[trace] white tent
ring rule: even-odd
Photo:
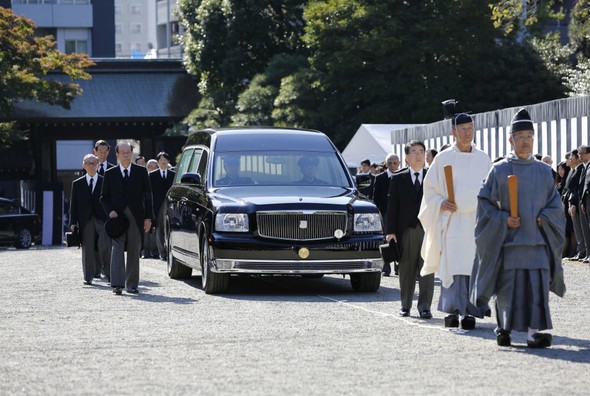
[[[394,131],[414,126],[417,124],[362,124],[350,141],[342,153],[346,162],[349,167],[358,167],[363,159],[368,159],[373,163],[382,163],[388,154],[392,152],[393,148],[391,136]]]

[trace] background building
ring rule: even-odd
[[[177,38],[180,32],[180,27],[177,14],[177,0],[115,0],[115,20],[116,56],[122,58],[182,58],[182,51]]]
[[[84,0],[0,0],[0,6],[13,9],[16,14],[33,20],[38,28],[37,33],[41,36],[51,34],[57,43],[57,49],[66,53],[85,53],[92,57],[115,57],[114,0],[102,0],[98,1]]]

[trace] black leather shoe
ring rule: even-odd
[[[476,323],[476,319],[472,316],[467,315],[467,316],[463,317],[465,318],[461,321],[461,325],[462,329],[467,330],[471,330],[475,328]]]
[[[450,314],[452,315],[447,315],[444,319],[444,321],[445,327],[454,328],[460,327],[459,326],[459,320],[457,316],[458,315]]]
[[[497,345],[499,346],[506,347],[510,347],[511,345],[511,337],[510,333],[504,330],[500,330],[496,332]]]
[[[537,333],[533,335],[533,341],[527,340],[527,346],[530,348],[546,348],[551,346],[552,342],[552,335],[548,333]]]
[[[402,308],[399,313],[400,316],[403,317],[408,317],[410,314],[410,310],[408,309],[404,309]]]
[[[429,310],[422,310],[424,311],[420,312],[420,317],[423,319],[431,319],[432,317],[431,311]]]
[[[113,289],[113,293],[117,295],[121,295],[122,293],[122,289],[117,287]]]
[[[84,281],[84,285],[92,285],[92,281]]]
[[[133,294],[137,294],[140,292],[136,289],[127,289],[127,291],[126,289],[127,293]]]

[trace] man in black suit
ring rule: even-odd
[[[95,143],[94,150],[94,154],[98,159],[99,163],[97,169],[98,175],[104,176],[104,173],[109,169],[115,166],[114,164],[108,163],[107,158],[110,152],[110,145],[104,140],[99,140]]]
[[[156,228],[156,242],[159,256],[162,260],[166,260],[167,253],[164,244],[164,219],[165,211],[163,207],[167,191],[171,187],[176,173],[168,169],[170,158],[166,152],[160,152],[156,157],[159,168],[149,174],[152,191],[154,212],[155,214],[153,226]]]
[[[107,214],[110,219],[125,216],[129,221],[129,227],[121,236],[112,239],[113,246],[111,260],[111,285],[115,294],[121,294],[124,286],[129,293],[138,294],[139,272],[139,257],[143,239],[143,233],[149,231],[151,227],[151,222],[154,216],[150,180],[146,169],[131,162],[133,154],[133,146],[128,142],[122,141],[116,145],[116,154],[120,165],[110,169],[105,172],[101,197],[101,202]],[[127,249],[127,262],[125,265],[125,245]]]
[[[578,186],[581,175],[584,170],[584,165],[580,159],[578,150],[574,149],[569,153],[568,164],[571,169],[565,181],[564,203],[568,208],[568,213],[572,220],[573,228],[577,244],[575,256],[568,258],[574,260],[583,260],[586,256],[586,246],[583,236],[582,225],[580,221],[579,200],[579,195]]]
[[[80,234],[84,283],[88,285],[92,285],[92,280],[96,273],[100,274],[102,268],[107,278],[110,278],[110,242],[105,232],[104,225],[106,214],[99,201],[103,181],[103,177],[97,174],[98,158],[91,153],[84,156],[82,165],[86,172],[84,176],[77,179],[72,183],[71,192],[70,219],[70,228],[73,232],[77,228]]]
[[[385,162],[387,169],[383,172],[375,177],[373,200],[380,212],[383,220],[383,226],[385,230],[387,229],[386,225],[388,200],[389,186],[390,180],[394,173],[398,170],[400,163],[399,157],[396,153],[391,153],[386,157]],[[389,276],[391,271],[391,267],[389,262],[385,262],[383,272],[385,276]],[[398,274],[397,268],[394,273]]]
[[[419,284],[418,312],[422,319],[432,319],[431,308],[434,286],[434,274],[419,276],[423,261],[420,254],[424,231],[418,217],[423,191],[422,183],[426,174],[425,163],[425,144],[421,141],[413,140],[405,146],[406,161],[408,164],[408,168],[394,174],[390,182],[389,196],[387,214],[387,241],[394,239],[398,244],[400,253],[399,274],[401,307],[400,316],[409,316],[417,277]]]
[[[589,173],[590,167],[590,146],[586,145],[582,145],[578,149],[581,161],[583,162],[584,167],[580,175],[580,178],[578,186],[579,198],[579,204],[581,212],[579,217],[582,227],[582,231],[586,247],[586,256],[579,260],[585,263],[590,263],[590,220],[588,216],[588,212],[590,209],[590,177]]]

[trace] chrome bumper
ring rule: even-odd
[[[216,273],[257,274],[343,274],[358,273],[381,272],[384,264],[382,258],[372,258],[370,259],[332,260],[254,260],[232,259],[216,259],[212,260],[212,264],[211,271]]]

